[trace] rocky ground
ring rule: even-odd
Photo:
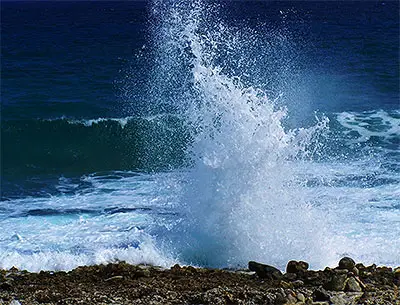
[[[68,272],[49,272],[31,273],[14,268],[0,271],[0,304],[14,305],[25,304],[176,304],[316,304],[324,305],[359,304],[400,304],[399,288],[400,284],[400,268],[392,269],[387,267],[367,266],[357,264],[350,258],[342,258],[337,268],[314,271],[309,270],[306,262],[290,261],[284,274],[274,267],[254,262],[249,262],[249,270],[234,271],[175,266],[170,269],[164,269],[152,266],[134,266],[122,262],[114,264],[80,267]]]

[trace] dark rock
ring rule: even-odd
[[[249,270],[257,272],[256,273],[258,277],[265,279],[276,280],[281,279],[283,275],[282,274],[280,270],[272,266],[267,265],[259,263],[252,261],[251,260],[248,264]]]
[[[307,262],[301,261],[289,261],[286,268],[286,272],[289,273],[298,273],[304,271],[305,271],[308,269],[309,265]]]
[[[394,272],[394,277],[398,280],[400,280],[400,267],[396,267],[398,268],[395,268],[393,272]]]
[[[10,272],[14,272],[14,273],[19,271],[19,269],[14,266],[9,269]]]
[[[300,287],[304,286],[304,282],[301,280],[297,280],[293,282],[292,283],[293,287],[297,288]]]
[[[345,286],[347,278],[347,274],[340,273],[336,273],[336,271],[332,276],[331,280],[325,285],[325,288],[329,290],[336,291],[343,291],[345,288]]]
[[[326,290],[324,288],[320,287],[314,291],[313,296],[314,301],[328,301],[330,300],[330,296]]]
[[[319,286],[323,286],[332,279],[331,278],[333,272],[317,271],[307,271],[305,275],[302,279],[305,283],[306,285]]]
[[[287,280],[292,281],[296,280],[297,276],[297,274],[293,273],[285,273],[283,277]]]
[[[9,281],[4,281],[6,282],[1,282],[0,285],[0,290],[12,290],[13,287],[11,282]]]
[[[339,269],[343,269],[352,270],[355,266],[355,262],[352,258],[348,257],[344,257],[339,261],[339,265],[338,267]]]
[[[181,268],[179,264],[175,264],[172,268],[171,266],[171,271],[174,272],[180,272],[182,268]]]

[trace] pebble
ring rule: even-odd
[[[300,293],[299,292],[296,296],[297,299],[301,302],[305,302],[306,300],[304,294]]]
[[[103,281],[107,281],[105,282],[110,281],[116,280],[123,279],[123,276],[115,276],[108,278]]]

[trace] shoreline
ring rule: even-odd
[[[288,262],[285,274],[272,266],[249,261],[249,269],[241,270],[210,269],[175,265],[169,269],[147,265],[131,265],[124,262],[112,263],[105,265],[82,266],[68,272],[60,271],[44,271],[33,273],[12,268],[8,270],[0,270],[0,305],[49,304],[209,304],[317,304],[321,305],[364,304],[400,304],[400,267],[392,268],[382,266],[357,264],[350,258],[342,258],[336,268],[327,268],[318,271],[308,270],[307,262],[295,261]]]

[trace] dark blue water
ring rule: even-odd
[[[24,215],[36,207],[37,199],[71,195],[79,202],[87,192],[113,193],[107,187],[97,189],[97,178],[116,174],[116,180],[141,174],[153,174],[185,170],[193,163],[188,152],[196,135],[185,123],[180,102],[191,89],[186,81],[192,72],[193,42],[183,47],[183,53],[160,53],[159,43],[173,34],[163,34],[161,29],[175,26],[171,15],[154,13],[155,7],[169,11],[176,5],[172,2],[163,4],[137,1],[123,2],[115,1],[1,2],[1,194],[0,211],[6,220],[19,200],[33,200]],[[254,86],[264,91],[277,107],[286,107],[288,115],[283,122],[285,130],[315,125],[315,115],[329,118],[329,131],[318,141],[313,160],[332,164],[338,160],[362,161],[364,166],[374,168],[373,173],[343,173],[344,178],[336,176],[326,184],[320,179],[309,178],[308,185],[328,185],[335,188],[356,186],[362,188],[387,186],[394,191],[379,202],[387,202],[393,209],[398,188],[400,121],[399,56],[399,1],[250,1],[224,1],[211,3],[216,20],[209,28],[197,29],[196,35],[223,34],[224,30],[217,27],[218,23],[235,30],[242,47],[235,50],[218,46],[213,61],[227,77],[239,77],[244,87]],[[95,210],[102,214],[109,205]],[[399,219],[398,210],[392,217]],[[79,216],[85,212],[71,213]]]

